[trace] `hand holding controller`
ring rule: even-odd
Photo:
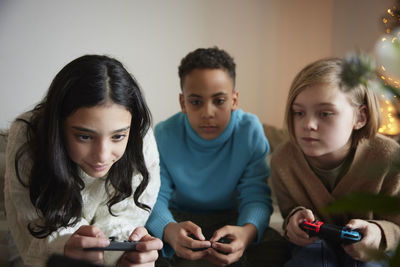
[[[84,250],[89,251],[136,251],[136,246],[138,242],[134,241],[130,241],[126,240],[122,242],[120,242],[116,240],[116,237],[109,237],[110,241],[110,243],[108,246],[104,247],[98,247],[84,248]]]
[[[228,244],[232,242],[232,240],[226,237],[223,237],[221,238],[216,242],[224,244]],[[192,248],[193,251],[200,251],[208,249],[210,247],[206,247],[202,248]],[[191,235],[188,236],[193,239],[198,240],[192,233]],[[220,253],[225,254],[226,254],[226,253],[216,250]]]
[[[348,244],[357,242],[362,239],[362,234],[356,230],[352,230],[346,227],[342,227],[315,220],[317,221],[305,221],[300,223],[299,227],[303,230],[310,236],[317,236],[324,239],[338,243],[343,243]]]

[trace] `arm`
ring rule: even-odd
[[[380,228],[382,235],[382,239],[380,247],[386,251],[394,250],[398,246],[400,239],[400,215],[398,212],[394,214],[385,214],[381,215],[374,213],[373,220],[369,220],[370,223],[374,223]],[[380,193],[389,196],[393,197],[400,198],[400,171],[399,167],[400,161],[400,149],[398,149],[394,157],[395,159],[390,166],[390,169],[388,173],[385,177],[381,188]]]
[[[267,179],[271,173],[266,161],[266,157],[269,151],[269,145],[267,139],[266,140],[261,124],[257,121],[256,126],[249,138],[249,147],[252,151],[249,161],[241,177],[237,188],[239,193],[239,215],[237,225],[242,226],[249,224],[255,225],[256,231],[256,240],[258,241],[262,236],[269,223],[270,215],[272,212],[272,205],[270,195],[270,189],[267,183]]]
[[[286,168],[281,166],[280,160],[282,160],[276,152],[271,160],[271,184],[273,188],[274,193],[276,196],[280,212],[284,220],[284,225],[283,223],[282,227],[286,232],[286,227],[288,223],[291,216],[295,213],[300,210],[306,209],[305,207],[299,206],[297,202],[293,199],[291,195],[287,189],[287,185],[285,185],[281,172],[280,173],[281,168]]]
[[[177,223],[174,219],[172,214],[169,209],[169,202],[171,195],[174,190],[173,182],[168,173],[162,159],[162,157],[160,154],[160,167],[161,185],[157,200],[146,224],[146,228],[156,237],[162,240],[164,239],[164,232],[167,225],[171,223]],[[165,243],[163,248],[163,252],[164,256],[171,256],[174,254],[174,250],[172,248],[169,244]]]
[[[352,229],[357,229],[364,235],[361,241],[353,244],[344,246],[344,248],[347,254],[356,259],[366,261],[371,259],[371,253],[365,250],[365,248],[372,250],[394,251],[398,247],[400,238],[400,217],[399,213],[389,214],[380,214],[374,213],[372,220],[364,220],[356,219],[350,220],[346,226]],[[400,154],[400,150],[398,148],[391,158],[394,159],[392,163],[389,163],[389,169],[382,174],[382,184],[378,183],[380,188],[379,193],[388,196],[396,198],[400,198],[400,173],[398,167]],[[390,160],[386,160],[386,162],[390,162]],[[384,165],[380,162],[380,166]]]
[[[44,262],[51,253],[58,253],[63,254],[65,243],[69,238],[79,227],[89,223],[82,219],[73,227],[65,228],[56,232],[44,239],[38,239],[32,236],[27,228],[29,223],[40,222],[40,216],[30,201],[29,193],[29,189],[21,184],[17,178],[14,165],[16,152],[26,139],[26,123],[16,121],[11,126],[7,145],[6,158],[5,191],[5,203],[8,225],[18,250],[25,264],[38,265]],[[31,167],[32,161],[25,152],[21,160],[20,176],[25,183],[27,183]]]

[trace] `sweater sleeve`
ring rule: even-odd
[[[146,226],[153,235],[159,239],[163,240],[163,236],[165,227],[170,223],[175,221],[172,214],[169,209],[169,202],[172,193],[174,189],[174,185],[172,180],[164,163],[162,155],[160,155],[160,169],[161,185],[157,200],[152,211],[148,220]],[[164,243],[164,248],[163,246],[162,252],[164,256],[169,257],[175,253],[171,246],[167,243]],[[160,142],[160,140],[157,136],[157,126],[155,130],[157,142]]]
[[[44,266],[48,256],[53,253],[64,254],[64,244],[72,234],[82,225],[89,224],[83,218],[73,227],[64,228],[43,239],[39,239],[32,236],[27,228],[29,224],[41,223],[39,213],[31,203],[28,188],[21,184],[17,177],[15,170],[15,160],[16,152],[26,140],[26,123],[17,121],[12,124],[10,129],[6,152],[5,196],[5,203],[8,225],[19,253],[26,265],[39,266]],[[32,162],[25,152],[20,161],[20,178],[27,184]]]
[[[284,220],[282,227],[285,231],[289,217],[299,210],[304,208],[299,206],[298,206],[297,202],[293,199],[291,195],[287,189],[287,187],[284,182],[284,178],[282,172],[282,159],[280,158],[279,149],[273,155],[271,159],[271,183],[273,191],[276,196],[280,212]]]
[[[246,137],[250,139],[249,148],[253,149],[250,159],[241,177],[237,188],[239,193],[239,208],[238,225],[244,225],[251,222],[257,229],[257,242],[260,240],[269,223],[270,215],[273,212],[270,195],[270,190],[267,182],[270,172],[269,168],[267,164],[266,157],[269,151],[269,145],[264,133],[261,125],[258,120],[253,124],[254,129],[250,136]]]
[[[378,225],[382,231],[383,250],[388,251],[395,250],[399,244],[400,238],[400,213],[389,215],[385,214],[379,216],[375,214],[373,220],[368,220]],[[386,195],[398,198],[400,198],[400,174],[399,170],[400,158],[400,149],[397,149],[395,154],[393,162],[382,184],[380,193]]]

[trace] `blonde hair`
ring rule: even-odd
[[[363,138],[369,139],[375,137],[380,124],[380,112],[378,99],[374,92],[367,86],[361,83],[351,88],[343,84],[341,78],[341,73],[343,69],[344,60],[337,58],[327,58],[325,59],[318,60],[306,66],[297,74],[292,83],[289,92],[286,107],[285,118],[286,126],[288,130],[291,141],[296,143],[294,132],[292,110],[292,105],[295,99],[303,90],[309,86],[317,84],[328,84],[333,85],[346,94],[354,107],[359,107],[365,104],[367,111],[367,121],[364,127],[357,130],[353,130],[351,143],[352,147],[356,147]]]

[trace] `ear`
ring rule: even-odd
[[[365,105],[361,105],[363,106],[359,107],[357,114],[356,123],[355,121],[354,128],[356,130],[358,130],[365,126],[367,122],[368,113],[367,108]]]
[[[184,95],[182,93],[180,94],[179,95],[179,100],[181,108],[182,113],[187,113],[186,110],[184,99]]]
[[[238,108],[238,103],[239,93],[236,89],[233,93],[232,106],[231,110],[234,111]]]

